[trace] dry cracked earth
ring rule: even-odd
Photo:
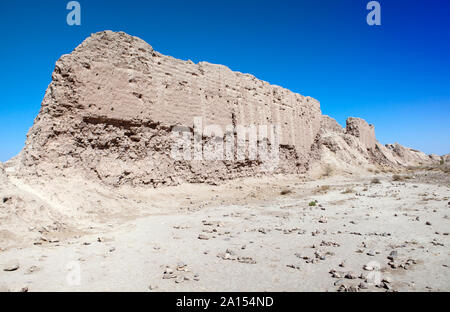
[[[151,202],[146,213],[135,218],[127,218],[100,231],[96,228],[63,239],[43,240],[38,243],[12,246],[0,251],[0,289],[6,291],[233,291],[450,291],[450,184],[447,175],[430,175],[425,172],[415,172],[412,176],[395,178],[390,173],[363,177],[337,176],[311,181],[304,177],[294,176],[236,180],[219,186],[199,185],[184,185],[154,191],[162,193],[164,210],[153,209]]]

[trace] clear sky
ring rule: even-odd
[[[91,33],[103,30],[123,31],[143,39],[161,53],[196,62],[205,61],[227,65],[233,70],[250,73],[263,80],[282,86],[306,96],[312,96],[320,101],[323,113],[333,117],[343,126],[348,116],[360,117],[375,125],[378,140],[383,144],[396,142],[428,153],[445,154],[450,152],[450,0],[381,0],[381,26],[369,26],[366,22],[368,0],[310,0],[306,1],[226,0],[190,1],[116,0],[81,0],[81,26],[68,26],[66,22],[68,0],[35,0],[31,1],[0,0],[1,45],[0,56],[0,161],[5,161],[17,154],[23,146],[27,133],[37,114],[57,59],[63,54],[69,53]]]

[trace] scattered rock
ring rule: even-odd
[[[238,257],[238,261],[241,263],[252,264],[256,264],[256,262],[253,258],[249,257]]]
[[[4,266],[3,270],[9,272],[15,271],[19,269],[20,267],[20,265],[18,261],[17,260],[13,260],[4,265]]]
[[[382,282],[387,283],[392,283],[392,279],[388,276],[384,276],[386,277],[383,277]]]
[[[188,272],[189,270],[187,266],[184,262],[179,262],[177,265],[177,271],[183,271]]]
[[[166,267],[166,269],[165,269],[164,273],[169,274],[173,274],[174,273],[173,269],[169,268],[171,267]]]
[[[36,266],[32,266],[28,268],[25,274],[31,274],[40,270],[40,268]]]
[[[395,260],[397,258],[398,254],[399,253],[395,250],[393,251],[391,251],[391,252],[387,258],[391,260]]]
[[[292,264],[288,264],[287,267],[294,269],[300,270],[300,266]]]
[[[333,278],[342,278],[342,274],[339,272],[333,272],[332,275]]]
[[[368,285],[364,282],[362,282],[357,286],[361,289],[368,289]]]
[[[182,276],[178,276],[177,278],[176,276],[175,283],[181,283],[185,281],[185,278]]]
[[[392,290],[392,286],[388,283],[384,282],[383,284],[382,282],[382,287],[388,290]]]
[[[263,234],[267,234],[267,233],[266,229],[262,228],[260,228],[259,227],[258,232]]]
[[[340,247],[340,244],[331,241],[327,242],[323,240],[322,241],[320,245],[321,246],[327,246],[336,247]]]
[[[203,234],[199,234],[198,237],[198,239],[203,240],[208,240],[211,239],[207,236]]]
[[[351,272],[348,272],[345,276],[345,278],[350,279],[357,279],[358,277],[355,273]]]

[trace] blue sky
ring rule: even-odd
[[[107,29],[126,32],[144,39],[161,53],[179,58],[223,64],[234,70],[250,73],[261,79],[320,100],[323,113],[332,116],[343,126],[348,116],[360,117],[375,125],[378,140],[382,143],[395,142],[430,153],[443,154],[450,152],[450,1],[400,0],[381,1],[381,26],[368,26],[366,22],[366,0],[316,0],[302,1],[230,0],[188,1],[116,0],[81,0],[81,26],[67,26],[66,0],[42,0],[26,1],[0,0],[0,31],[2,43],[0,51],[0,161],[5,161],[19,152],[38,112],[56,61],[61,55],[69,53],[91,33]]]

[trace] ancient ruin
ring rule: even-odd
[[[172,185],[184,182],[214,182],[240,177],[261,175],[260,160],[231,161],[175,160],[170,157],[170,148],[173,143],[170,133],[174,126],[183,126],[193,129],[194,118],[201,118],[204,126],[214,124],[225,128],[229,125],[278,125],[281,129],[279,162],[277,167],[272,173],[304,173],[310,168],[312,163],[320,160],[321,125],[326,128],[318,101],[260,80],[251,75],[232,71],[225,66],[201,62],[196,64],[160,54],[141,39],[119,32],[104,31],[94,34],[77,47],[71,54],[62,56],[56,65],[38,117],[29,133],[25,148],[18,158],[23,171],[35,174],[57,174],[67,170],[78,170],[109,185],[129,184],[136,185]],[[357,154],[343,161],[351,162],[354,157],[361,157],[371,164],[397,165],[396,157],[415,160],[396,149],[382,149],[382,160],[373,158],[379,145],[376,141],[374,126],[359,118],[349,118],[345,132],[332,118],[326,117],[327,123],[332,125],[329,130],[339,136],[346,136],[345,142],[358,141],[362,146],[353,146]],[[346,143],[338,142],[339,146]]]

